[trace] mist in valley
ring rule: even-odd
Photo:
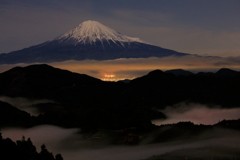
[[[168,142],[148,144],[143,141],[138,145],[116,145],[108,144],[104,141],[98,141],[99,132],[92,136],[96,138],[89,139],[84,137],[81,133],[79,129],[66,129],[55,126],[43,125],[44,126],[39,126],[28,129],[15,128],[11,128],[3,129],[2,132],[4,137],[9,137],[15,140],[21,139],[21,136],[30,137],[33,142],[37,147],[37,149],[40,149],[41,144],[45,144],[49,150],[50,150],[54,153],[61,153],[65,160],[113,160],[111,159],[120,160],[138,160],[147,159],[153,156],[164,156],[168,154],[173,153],[177,156],[182,157],[185,155],[190,157],[199,158],[220,157],[231,157],[240,158],[238,153],[240,153],[240,138],[239,136],[240,132],[238,131],[223,129],[218,129],[213,132],[205,132],[200,135],[195,139],[185,139],[172,141]],[[150,134],[147,138],[154,138],[154,134]]]
[[[0,96],[0,101],[8,103],[17,108],[24,111],[29,113],[30,114],[34,116],[36,116],[42,113],[41,112],[41,111],[35,106],[39,104],[54,103],[54,101],[46,99],[31,99],[23,97],[14,97],[4,96]]]
[[[45,144],[49,150],[55,153],[61,153],[65,160],[133,160],[155,159],[159,158],[170,157],[172,159],[186,156],[190,158],[196,158],[209,159],[209,157],[222,158],[240,158],[240,136],[239,138],[240,133],[238,130],[234,130],[217,128],[213,130],[203,132],[190,138],[176,138],[172,140],[160,142],[153,142],[158,136],[158,131],[150,132],[142,138],[139,144],[134,145],[120,144],[113,144],[111,134],[104,130],[100,130],[94,133],[82,133],[81,129],[77,128],[63,128],[52,125],[42,125],[29,128],[5,128],[1,130],[3,137],[8,137],[14,140],[18,140],[23,137],[21,136],[30,137],[33,143],[39,151],[41,145]],[[224,109],[219,107],[215,107],[199,104],[190,104],[182,103],[176,105],[167,107],[163,112],[167,115],[167,119],[163,121],[156,120],[152,122],[157,125],[176,123],[183,121],[190,121],[196,124],[214,124],[224,119],[240,119],[240,109],[236,108]],[[26,99],[20,99],[23,107],[32,104]],[[39,101],[32,101],[35,102],[47,102],[50,100]],[[4,100],[9,100],[6,96]],[[27,102],[25,106],[23,102]],[[174,154],[177,157],[172,157]]]
[[[195,124],[213,125],[223,120],[236,120],[240,118],[240,108],[223,108],[219,106],[210,106],[202,104],[192,103],[180,103],[175,105],[166,107],[166,109],[160,111],[164,113],[167,117],[167,119],[155,120],[152,121],[153,124],[158,125],[168,124],[172,124],[180,122],[191,122]]]

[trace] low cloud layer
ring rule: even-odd
[[[32,115],[36,115],[35,116],[39,114],[40,113],[38,109],[35,107],[32,106],[35,105],[43,103],[50,103],[54,102],[52,100],[42,99],[30,99],[22,97],[14,97],[0,96],[0,101],[2,101],[10,104],[19,109],[29,113]]]
[[[168,118],[165,120],[154,120],[153,123],[157,125],[168,124],[177,123],[179,122],[190,121],[196,124],[203,124],[210,125],[218,123],[219,121],[226,120],[233,120],[240,119],[240,108],[234,108],[226,109],[220,108],[216,106],[214,107],[210,107],[206,105],[196,104],[193,103],[189,104],[182,103],[177,105],[168,107],[164,110],[161,111],[166,114]]]
[[[60,127],[48,125],[41,125],[43,126],[38,126],[31,128],[27,129],[19,128],[7,128],[2,130],[1,132],[2,132],[4,137],[9,137],[15,141],[18,140],[22,139],[23,136],[27,137],[26,138],[30,137],[34,144],[37,148],[39,150],[41,145],[44,144],[46,145],[49,150],[57,151],[58,150],[65,144],[61,143],[65,141],[64,140],[70,137],[74,137],[74,136],[78,131],[80,129],[65,129]]]
[[[87,74],[101,79],[109,78],[105,75],[114,75],[114,78],[109,80],[131,79],[142,76],[150,71],[157,69],[166,70],[175,69],[179,69],[179,68],[195,72],[202,71],[215,71],[221,68],[225,68],[240,69],[240,61],[236,59],[231,59],[215,57],[209,57],[189,56],[185,56],[181,57],[169,56],[171,57],[155,58],[137,58],[121,59],[98,61],[94,60],[74,61],[69,61],[53,63],[49,64],[58,68],[66,69],[74,72]]]
[[[86,147],[86,145],[80,146],[81,142],[87,140],[80,134],[78,129],[66,129],[54,126],[48,126],[38,126],[33,128],[27,129],[14,128],[8,129],[3,129],[1,132],[3,133],[3,137],[9,137],[15,140],[21,139],[21,136],[30,137],[33,142],[37,147],[39,151],[41,144],[45,144],[49,150],[53,152],[54,154],[58,153],[62,154],[65,160],[133,160],[141,160],[146,159],[155,155],[161,155],[170,154],[175,156],[179,154],[179,151],[181,151],[182,156],[189,155],[196,155],[195,159],[202,159],[202,157],[209,159],[209,157],[222,156],[225,154],[231,155],[235,153],[238,153],[240,148],[238,144],[240,144],[239,131],[223,130],[214,130],[214,132],[203,133],[203,135],[198,135],[197,140],[191,140],[185,141],[185,140],[174,142],[169,142],[154,144],[149,144],[132,146],[120,145],[121,146],[113,145],[103,146],[96,148],[94,145],[90,147]],[[95,139],[96,141],[97,135]]]

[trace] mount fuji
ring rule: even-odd
[[[142,58],[153,57],[176,56],[184,56],[189,54],[177,52],[172,50],[163,48],[146,43],[138,38],[131,37],[123,35],[116,31],[100,23],[100,22],[88,20],[83,22],[73,29],[66,33],[50,41],[45,42],[41,44],[20,50],[8,53],[0,54],[0,64],[26,63],[39,62],[52,62],[70,60],[82,60],[86,59],[103,60],[107,60],[121,58]]]

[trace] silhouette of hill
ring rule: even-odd
[[[198,125],[194,124],[191,122],[181,122],[174,124],[162,125],[158,127],[157,126],[158,133],[156,137],[155,137],[153,141],[154,143],[161,142],[169,141],[182,140],[186,139],[184,140],[196,139],[200,135],[203,133],[208,132],[210,133],[220,129],[228,129],[233,130],[240,131],[240,119],[236,120],[224,120],[219,122],[219,123],[212,125]]]
[[[100,83],[101,81],[95,78],[86,75],[73,73],[68,71],[57,69],[47,65],[41,64],[43,65],[34,65],[26,67],[16,67],[8,71],[1,74],[0,77],[1,81],[0,90],[5,92],[6,95],[18,95],[30,97],[45,97],[50,98],[57,93],[62,91],[67,88],[71,89],[71,88],[80,86],[84,87],[85,86],[93,86]]]
[[[116,83],[104,82],[98,79],[84,75],[78,74],[63,70],[57,69],[47,65],[34,65],[26,67],[17,67],[1,74],[0,75],[0,95],[10,96],[25,97],[32,99],[42,98],[54,100],[59,107],[59,110],[55,110],[55,112],[46,112],[38,117],[38,123],[49,123],[68,127],[115,128],[138,126],[151,126],[151,119],[156,118],[165,118],[165,115],[157,111],[150,108],[136,105],[133,103],[126,101],[127,97],[124,92],[125,85],[122,83]]]
[[[155,104],[161,108],[164,108],[165,106],[174,104],[182,102],[195,102],[199,103],[208,104],[219,105],[223,107],[230,107],[239,106],[240,102],[239,99],[240,97],[238,93],[240,86],[238,82],[240,79],[240,73],[229,69],[226,72],[226,69],[221,69],[215,73],[201,73],[185,75],[177,75],[167,72],[163,72],[159,70],[153,71],[146,75],[142,77],[137,78],[131,81],[131,86],[133,91],[138,91],[133,94],[138,94],[144,97],[147,102],[141,102],[147,104],[151,103]]]
[[[240,119],[236,120],[224,120],[220,122],[215,125],[217,127],[227,128],[232,129],[240,130]]]
[[[193,73],[192,72],[181,69],[172,69],[174,70],[169,70],[165,71],[165,73],[169,73],[173,74],[177,76],[186,76],[193,75]]]
[[[14,107],[7,103],[3,102],[0,101],[0,127],[18,126],[31,126],[29,125],[34,124],[33,117],[29,116],[31,115]]]
[[[217,75],[222,76],[238,76],[239,74],[239,72],[226,68],[223,68],[216,72]]]
[[[96,128],[124,128],[129,127],[152,128],[151,119],[167,118],[164,114],[158,111],[168,106],[183,102],[194,102],[203,104],[218,105],[222,107],[233,107],[240,106],[240,94],[238,94],[240,87],[240,73],[227,69],[222,69],[215,73],[203,73],[191,74],[187,71],[179,70],[164,72],[160,70],[153,71],[144,76],[128,81],[128,83],[121,82],[105,82],[89,76],[58,69],[47,65],[34,65],[26,67],[17,67],[0,74],[0,95],[15,97],[25,97],[31,99],[51,99],[54,103],[40,104],[45,107],[34,106],[41,109],[42,114],[37,117],[37,123],[41,124],[48,123],[67,127]]]

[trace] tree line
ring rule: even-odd
[[[53,153],[49,152],[45,145],[44,144],[41,146],[41,150],[39,153],[36,148],[33,144],[30,138],[27,138],[27,140],[24,136],[21,140],[18,140],[15,142],[9,138],[3,138],[1,132],[0,134],[0,159],[3,160],[7,159],[22,160],[63,160],[63,158],[61,154],[56,154],[54,157]]]

